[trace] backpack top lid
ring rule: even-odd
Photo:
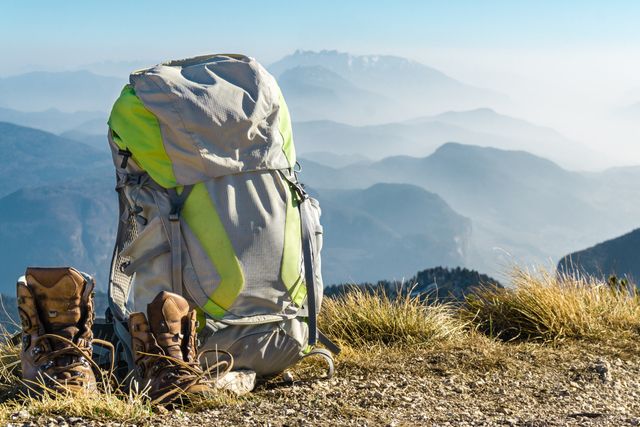
[[[291,168],[296,162],[289,113],[276,81],[259,63],[250,57],[223,54],[167,62],[130,74],[130,84],[125,87],[114,105],[108,122],[114,143],[121,149],[130,151],[134,160],[158,183],[166,188],[197,183],[208,179],[245,171]],[[114,155],[114,163],[118,169],[121,158]]]

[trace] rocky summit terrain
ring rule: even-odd
[[[432,347],[407,349],[378,347],[355,350],[347,348],[338,358],[335,377],[321,380],[321,361],[304,362],[283,376],[259,384],[253,392],[241,397],[230,396],[215,404],[181,409],[158,407],[148,416],[131,420],[113,419],[109,421],[60,415],[35,416],[24,410],[11,414],[9,426],[33,427],[100,426],[161,426],[165,427],[194,426],[427,426],[628,426],[640,424],[640,348],[636,335],[630,338],[613,339],[609,342],[527,343],[502,343],[483,337],[469,338],[453,344],[437,344]]]

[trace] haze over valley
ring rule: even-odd
[[[640,216],[640,166],[618,167],[614,153],[600,152],[549,127],[509,114],[516,101],[508,94],[468,84],[414,60],[388,55],[355,55],[334,51],[297,51],[266,66],[279,82],[292,116],[296,148],[302,169],[298,177],[321,203],[324,230],[323,273],[325,284],[405,279],[431,267],[466,267],[491,275],[506,256],[527,263],[557,264],[564,256],[637,229]],[[96,276],[100,290],[105,288],[117,222],[117,199],[113,187],[113,167],[106,140],[108,110],[126,82],[126,75],[110,76],[131,64],[89,66],[87,70],[26,73],[0,79],[0,146],[7,155],[0,158],[0,173],[5,184],[0,192],[0,238],[3,242],[0,266],[7,273],[0,286],[1,293],[12,293],[13,281],[30,265],[72,265]],[[633,115],[634,108],[617,113]]]

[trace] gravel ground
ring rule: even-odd
[[[461,344],[405,351],[388,349],[351,352],[338,360],[335,377],[329,380],[309,379],[319,368],[312,363],[292,371],[293,381],[285,382],[281,378],[260,384],[253,392],[233,403],[197,412],[161,409],[152,418],[136,424],[167,427],[212,425],[227,426],[498,426],[617,426],[640,425],[640,349],[635,338],[607,343],[584,343],[560,344],[555,346],[534,344],[502,344],[487,340],[473,346]],[[124,427],[133,424],[119,421],[105,423],[77,418],[30,418],[25,411],[15,414],[11,426],[32,427],[101,426]]]

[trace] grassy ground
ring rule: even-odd
[[[588,396],[603,396],[603,410],[576,409],[575,420],[583,414],[609,414],[617,407],[607,404],[605,387],[614,387],[617,382],[606,378],[606,372],[620,372],[617,384],[635,385],[623,375],[635,375],[634,367],[640,362],[640,300],[634,287],[616,280],[607,282],[587,277],[558,276],[540,268],[528,269],[511,264],[502,272],[512,286],[503,289],[487,286],[462,305],[427,305],[417,298],[405,296],[392,300],[382,293],[371,295],[355,288],[341,299],[325,300],[319,323],[320,328],[344,349],[336,359],[336,375],[333,380],[286,383],[279,378],[261,383],[252,394],[240,398],[224,395],[209,401],[198,400],[184,408],[186,414],[226,414],[226,419],[241,425],[252,419],[260,426],[262,412],[271,425],[287,425],[286,417],[302,413],[312,420],[316,417],[330,417],[335,425],[348,424],[355,419],[373,425],[419,425],[423,421],[439,425],[467,413],[458,408],[477,406],[475,419],[486,418],[484,426],[514,414],[508,394],[512,391],[500,377],[508,378],[518,386],[512,392],[554,421],[557,402],[565,402],[574,384],[584,389],[584,394],[576,393],[577,405]],[[18,394],[20,372],[18,348],[5,344],[0,347],[0,421],[9,422],[21,411],[27,411],[31,417],[76,417],[101,423],[117,420],[121,423],[171,425],[166,420],[167,415],[155,414],[142,393],[110,392],[99,399],[58,396],[33,399]],[[295,378],[311,379],[323,375],[323,362],[311,359],[290,370]],[[640,411],[632,401],[632,394],[624,409],[628,415]],[[422,401],[428,407],[445,409],[417,413]],[[390,414],[407,414],[398,424],[393,424]],[[400,386],[403,394],[391,393]],[[272,416],[282,412],[282,421]],[[495,375],[496,386],[488,387]]]

